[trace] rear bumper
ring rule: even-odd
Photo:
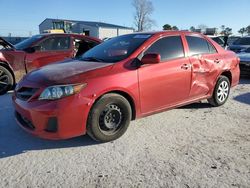
[[[26,102],[28,101],[23,101],[13,96],[13,103],[15,108],[15,112],[16,120],[22,129],[34,135],[42,138],[55,140],[62,139],[66,139],[82,135],[86,133],[86,125],[89,109],[90,111],[90,99],[86,98],[83,98],[78,95],[55,101],[34,101]]]

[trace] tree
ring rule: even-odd
[[[149,0],[134,0],[132,1],[132,5],[135,9],[134,20],[135,25],[137,29],[137,31],[142,31],[152,29],[150,28],[154,25],[155,21],[150,18],[154,10],[154,8],[152,2]]]
[[[232,34],[232,28],[226,27],[224,26],[226,25],[222,25],[221,28],[221,34],[225,36],[228,36]]]
[[[166,24],[163,26],[163,30],[172,30],[172,26],[170,24]]]
[[[237,32],[240,33],[242,36],[246,33],[247,29],[243,27],[244,28],[242,28]]]
[[[191,26],[189,30],[192,32],[196,32],[194,31],[196,30],[194,26]]]
[[[250,35],[250,25],[246,27],[246,32],[249,36]]]
[[[173,25],[172,30],[177,31],[180,29],[176,26],[174,26]]]

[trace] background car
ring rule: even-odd
[[[36,35],[21,42],[15,45],[13,45],[2,38],[0,38],[0,94],[4,93],[13,87],[24,75],[32,70],[40,67],[54,62],[63,60],[67,58],[71,58],[82,55],[86,51],[95,46],[101,42],[101,40],[95,38],[89,37],[83,35],[71,34],[45,34],[41,35]]]
[[[237,54],[240,59],[240,67],[241,75],[244,76],[250,76],[250,49],[249,47],[246,51],[245,49],[245,52],[239,53]]]
[[[233,52],[225,50],[212,40],[200,34],[189,32],[179,31],[163,32],[135,33],[113,38],[93,48],[77,59],[49,65],[34,71],[25,76],[23,80],[18,83],[13,96],[13,103],[15,107],[17,121],[22,128],[34,135],[49,139],[64,139],[82,135],[87,133],[95,140],[106,142],[116,139],[125,133],[131,120],[153,114],[168,109],[207,99],[212,106],[222,106],[229,98],[230,88],[238,84],[239,80],[239,59]]]
[[[241,38],[240,36],[229,36],[228,39],[227,43],[229,47],[230,46],[234,44],[233,43],[237,40]]]
[[[250,46],[250,36],[247,36],[240,38],[235,41],[234,41],[232,45],[230,45],[228,49],[234,51],[235,53],[239,53],[243,52],[249,48]]]

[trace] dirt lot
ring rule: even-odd
[[[212,108],[205,102],[195,104],[165,112],[132,122],[131,126],[123,137],[113,142],[102,144],[96,143],[86,136],[63,141],[48,141],[33,137],[22,130],[15,123],[11,101],[11,94],[0,96],[0,187],[151,187],[250,187],[250,79],[242,79],[240,85],[233,89],[229,100],[224,106],[217,108]]]

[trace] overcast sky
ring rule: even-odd
[[[62,0],[58,1],[48,0],[0,0],[1,13],[0,24],[0,36],[6,36],[10,33],[14,36],[28,36],[30,32],[33,34],[38,34],[38,25],[46,18],[55,18],[70,19],[88,21],[99,21],[116,24],[124,26],[134,27],[133,22],[133,8],[131,4],[131,0]],[[168,0],[152,0],[155,9],[152,17],[156,22],[157,25],[152,28],[154,30],[161,30],[163,25],[167,23],[173,25],[175,25],[181,29],[188,29],[192,26],[197,26],[200,24],[204,24],[210,27],[219,27],[223,24],[232,28],[235,35],[240,28],[250,25],[250,0]]]

